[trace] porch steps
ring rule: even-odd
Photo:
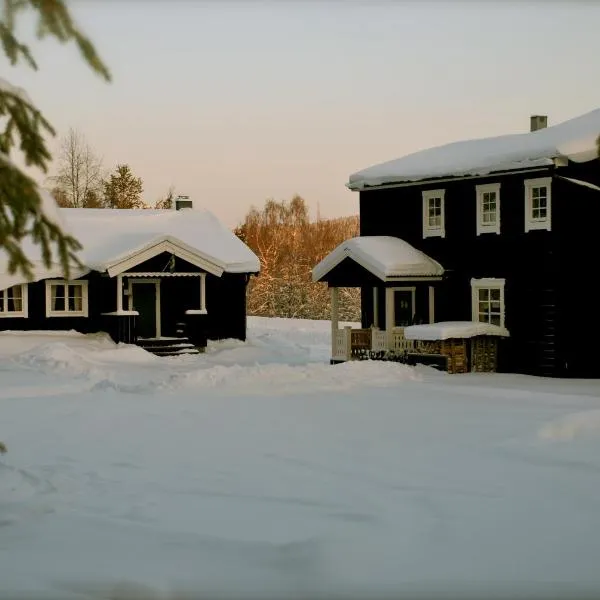
[[[167,337],[163,338],[138,338],[137,345],[149,352],[161,357],[194,354],[200,354],[201,350],[194,346],[187,337]]]

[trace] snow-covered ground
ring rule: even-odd
[[[329,366],[329,322],[251,318],[249,343],[229,341],[211,345],[206,355],[159,359],[133,346],[116,346],[103,336],[0,333],[0,437],[10,449],[0,460],[0,598],[146,598],[271,597],[410,596],[513,597],[528,594],[571,598],[588,591],[600,593],[600,381],[560,381],[501,375],[451,375],[390,363],[366,362]]]

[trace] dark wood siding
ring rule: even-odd
[[[28,298],[28,318],[0,318],[0,329],[5,330],[74,330],[84,333],[91,333],[102,331],[102,318],[101,313],[115,310],[116,300],[116,293],[112,283],[109,279],[94,272],[79,280],[88,280],[88,317],[46,317],[46,304],[45,281],[41,281],[28,284],[27,288]]]
[[[445,280],[436,294],[435,321],[471,319],[471,278],[505,278],[506,326],[512,336],[504,345],[504,370],[543,375],[560,375],[590,372],[589,366],[576,370],[575,363],[583,366],[583,355],[590,356],[592,347],[580,342],[580,335],[570,324],[573,315],[581,313],[581,301],[573,291],[573,277],[589,271],[590,265],[580,261],[575,271],[572,266],[580,255],[593,256],[593,242],[600,209],[600,193],[554,178],[552,184],[552,231],[525,231],[525,179],[553,176],[554,168],[530,172],[367,191],[360,192],[360,235],[392,235],[403,239],[440,262],[446,270]],[[489,233],[477,236],[476,217],[476,185],[500,182],[500,200],[501,234]],[[422,238],[422,190],[445,189],[445,238]],[[559,170],[559,174],[595,182],[600,180],[597,163],[586,166],[579,165]],[[579,217],[584,206],[590,217],[583,229]],[[363,294],[366,302],[369,292]]]
[[[600,377],[600,362],[598,352],[598,341],[600,337],[600,314],[596,308],[594,274],[599,254],[600,192],[562,179],[557,178],[554,183],[553,201],[556,230],[559,235],[559,247],[556,258],[557,268],[557,336],[565,375],[576,377]],[[600,185],[600,160],[583,164],[571,164],[568,169],[558,169],[558,174]]]
[[[107,319],[115,319],[102,314],[117,311],[117,280],[95,272],[81,279],[88,281],[89,317],[45,317],[45,281],[28,284],[28,306],[29,318],[0,318],[0,330],[74,330],[84,333],[90,333],[107,330]],[[220,277],[206,273],[206,325],[209,339],[232,338],[246,340],[246,300],[247,274],[224,274]],[[178,323],[185,322],[185,310],[200,308],[200,282],[198,277],[191,276],[160,278],[161,300],[161,335],[170,337],[176,335]],[[137,266],[126,274],[135,277],[135,273],[169,271],[168,264],[171,254],[164,253]],[[176,257],[176,272],[202,272],[198,268]],[[127,290],[129,277],[123,277],[123,289]],[[124,293],[123,308],[128,310],[128,298]]]
[[[230,338],[246,340],[246,300],[247,274],[239,274],[223,273],[222,277],[207,276],[207,284],[206,301],[208,316],[208,339],[225,339]]]

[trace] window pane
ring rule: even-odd
[[[4,312],[5,310],[5,299],[4,301],[5,295],[5,291],[0,291],[0,312]]]
[[[68,292],[69,296],[68,301],[68,310],[72,312],[81,312],[83,303],[82,300],[82,284],[74,284],[68,286]]]
[[[8,298],[6,303],[7,305],[7,311],[12,312],[22,312],[22,288],[19,284],[19,286],[14,286],[8,289],[7,292]]]
[[[493,288],[491,289],[490,290],[490,296],[492,300],[496,300],[499,301],[501,296],[501,293],[499,288]]]
[[[51,311],[65,311],[65,285],[61,284],[51,284]]]
[[[479,290],[479,297],[480,301],[486,300],[486,302],[489,298],[489,289],[485,288],[483,288]]]

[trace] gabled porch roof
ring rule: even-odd
[[[436,261],[400,238],[388,236],[360,236],[345,241],[337,247],[318,264],[312,270],[312,281],[327,281],[327,276],[343,261],[349,258],[368,271],[383,282],[423,278],[441,278],[444,272],[443,267]]]

